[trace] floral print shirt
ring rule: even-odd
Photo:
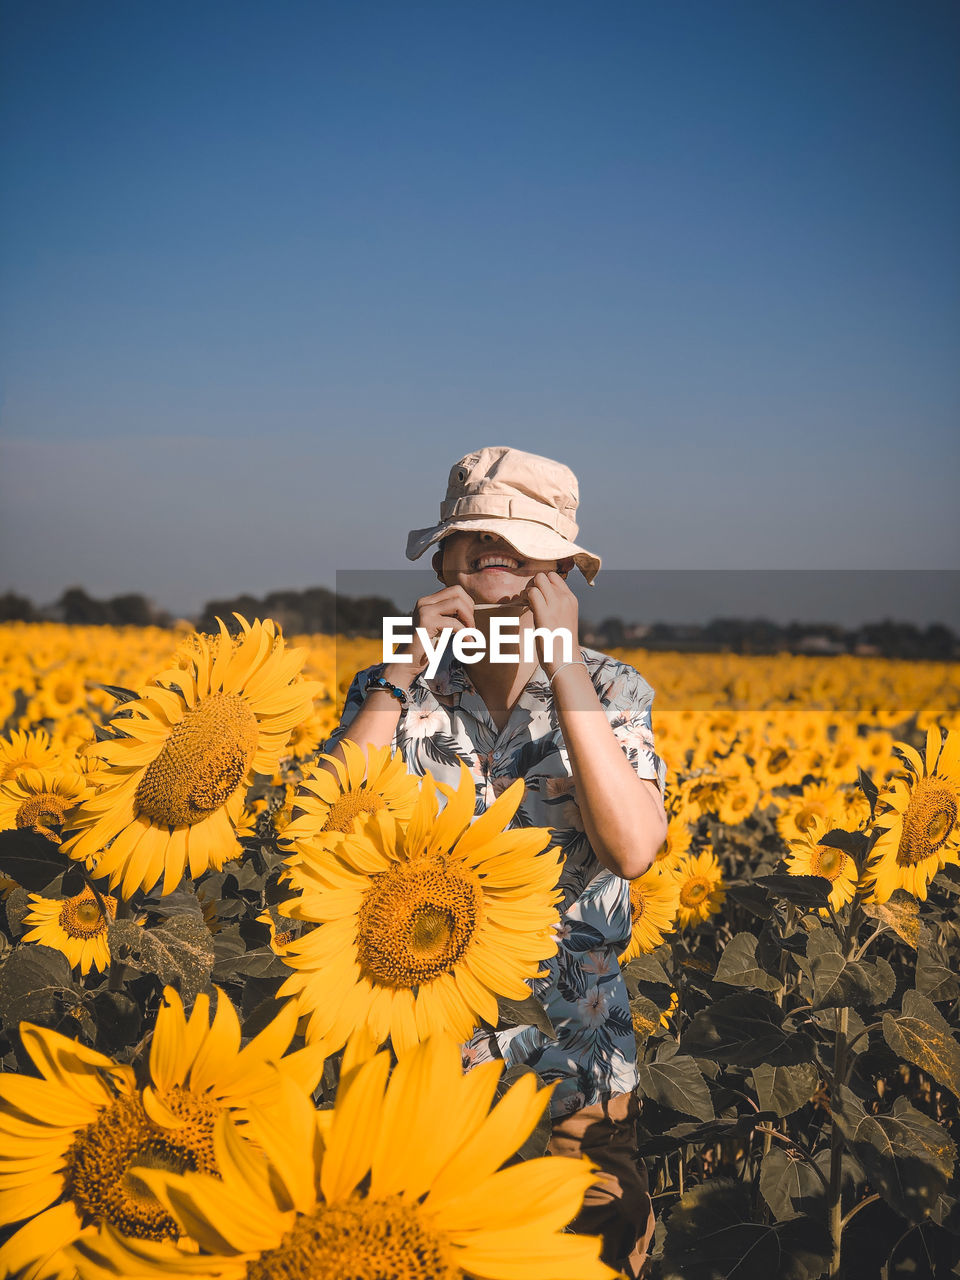
[[[518,778],[525,779],[525,796],[511,825],[551,827],[552,841],[563,854],[561,918],[557,954],[544,963],[549,973],[531,984],[557,1032],[555,1039],[533,1026],[478,1031],[463,1048],[465,1067],[494,1056],[533,1067],[546,1082],[558,1082],[550,1103],[553,1116],[567,1114],[615,1094],[631,1091],[637,1085],[636,1046],[626,990],[617,960],[631,934],[629,882],[603,867],[589,844],[578,807],[576,791],[547,676],[539,666],[512,709],[506,726],[500,731],[469,678],[469,667],[460,663],[448,648],[433,679],[420,675],[413,683],[391,745],[401,752],[409,772],[420,776],[429,771],[436,780],[457,786],[461,758],[474,776],[478,815]],[[654,779],[664,791],[667,767],[655,750],[651,714],[654,690],[634,668],[597,651],[581,647],[581,655],[617,739],[639,777]],[[340,725],[323,747],[328,752],[347,732],[364,699],[363,687],[369,675],[383,674],[382,664],[359,671],[350,685]]]

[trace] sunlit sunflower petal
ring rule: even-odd
[[[330,1052],[342,1046],[359,1025],[382,1040],[389,1036],[397,1053],[405,1053],[419,1040],[446,1030],[465,1041],[482,1019],[496,1024],[499,998],[526,999],[530,980],[540,975],[542,961],[556,953],[557,887],[561,866],[557,850],[543,851],[551,835],[545,827],[503,831],[499,824],[513,816],[524,789],[521,781],[472,824],[476,787],[465,765],[457,788],[442,787],[447,801],[441,812],[438,790],[429,774],[423,778],[416,804],[405,825],[382,807],[329,848],[318,843],[301,853],[299,898],[283,904],[284,914],[319,926],[283,948],[282,958],[295,973],[280,989],[280,996],[295,995],[300,1014],[309,1016],[308,1040],[324,1042]],[[361,761],[348,751],[348,764],[359,771]]]
[[[161,894],[171,894],[186,869],[195,877],[237,851],[228,807],[252,778],[255,766],[274,768],[293,725],[309,716],[316,683],[297,678],[304,653],[287,652],[272,623],[242,621],[243,635],[236,643],[222,630],[219,637],[194,636],[194,660],[177,669],[160,673],[138,701],[127,703],[121,726],[140,721],[163,730],[163,736],[153,735],[154,752],[146,760],[143,740],[123,735],[104,745],[97,776],[101,789],[75,811],[75,834],[63,848],[74,858],[99,857],[97,871],[129,898],[137,889],[151,890],[162,879]],[[218,649],[216,660],[210,661],[211,647]]]
[[[309,1102],[289,1090],[271,1111],[253,1112],[253,1124],[272,1127],[266,1151],[258,1150],[223,1116],[215,1133],[223,1181],[199,1174],[149,1170],[144,1179],[168,1211],[199,1245],[192,1254],[172,1241],[125,1240],[112,1229],[93,1241],[81,1239],[67,1253],[80,1267],[82,1280],[103,1280],[108,1274],[155,1278],[179,1274],[222,1280],[271,1280],[281,1277],[337,1280],[344,1275],[372,1280],[462,1280],[466,1276],[523,1276],[525,1280],[599,1280],[614,1274],[599,1262],[600,1238],[571,1235],[562,1229],[578,1211],[593,1174],[587,1162],[547,1156],[496,1172],[534,1125],[550,1093],[520,1080],[488,1116],[487,1111],[501,1064],[484,1064],[466,1075],[460,1073],[458,1047],[442,1036],[417,1045],[388,1082],[389,1055],[382,1053],[343,1074],[334,1109],[309,1125]]]

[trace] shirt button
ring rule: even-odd
[[[502,754],[502,750],[495,750],[492,755],[492,757],[496,762],[501,758]]]

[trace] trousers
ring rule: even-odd
[[[655,1223],[646,1167],[638,1155],[638,1130],[639,1103],[634,1093],[617,1095],[554,1120],[548,1150],[553,1155],[578,1158],[586,1155],[601,1171],[598,1182],[587,1191],[581,1211],[570,1225],[570,1229],[581,1234],[599,1235],[603,1238],[602,1260],[631,1280],[641,1280],[647,1273]]]

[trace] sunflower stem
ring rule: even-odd
[[[843,1218],[841,1224],[841,1230],[845,1227],[852,1218],[862,1209],[872,1203],[881,1199],[880,1193],[872,1193],[861,1200],[851,1208]]]
[[[836,1109],[840,1098],[834,1094],[831,1099],[831,1155],[828,1200],[829,1228],[833,1243],[833,1255],[828,1276],[832,1280],[840,1275],[842,1216],[841,1192],[843,1139],[836,1117]],[[835,1015],[836,1027],[833,1078],[834,1085],[837,1091],[845,1073],[846,1035],[848,1024],[849,1009],[845,1007],[837,1010]]]
[[[120,961],[114,961],[111,955],[108,988],[111,992],[121,990],[126,968],[125,964]],[[133,913],[129,901],[119,897],[117,904],[115,919],[132,918]]]
[[[831,1088],[831,1147],[830,1180],[828,1200],[829,1227],[834,1250],[828,1277],[832,1280],[840,1275],[841,1240],[843,1224],[842,1213],[842,1171],[843,1137],[835,1115],[840,1103],[839,1090],[847,1076],[849,1007],[835,1010],[835,1034],[833,1076]],[[849,961],[853,957],[862,916],[859,903],[855,903],[849,921],[841,936],[844,957]],[[837,926],[836,914],[831,910],[831,916]]]
[[[882,1030],[883,1025],[882,1021],[878,1021],[864,1027],[864,1028],[848,1041],[847,1045],[848,1063],[848,1069],[852,1064],[852,1060],[849,1056],[851,1048],[858,1040],[876,1030]]]
[[[865,953],[874,940],[883,932],[886,926],[882,925],[872,932],[868,937],[864,943],[855,951],[854,959],[858,961],[862,958]]]

